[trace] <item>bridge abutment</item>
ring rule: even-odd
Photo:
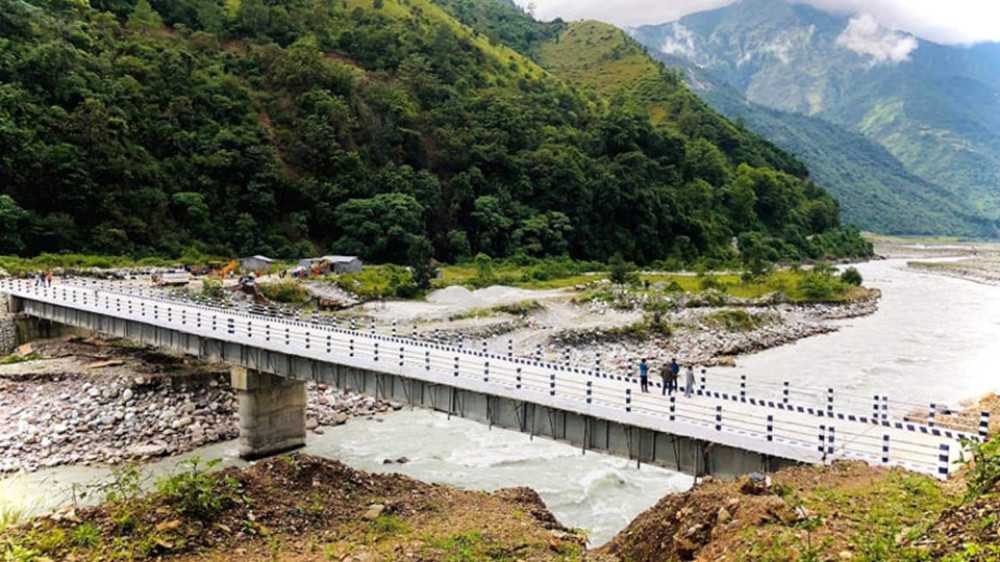
[[[260,371],[234,366],[231,370],[231,382],[238,395],[240,436],[239,441],[239,453],[242,458],[251,460],[295,449],[305,445],[306,430],[305,425],[306,393],[304,383]]]

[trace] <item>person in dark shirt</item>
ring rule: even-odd
[[[645,358],[643,358],[640,363],[639,368],[640,380],[641,392],[648,392],[648,384],[649,368],[647,362]]]

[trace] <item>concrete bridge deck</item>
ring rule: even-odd
[[[34,317],[147,342],[235,365],[233,383],[241,391],[241,428],[249,456],[291,446],[304,439],[304,390],[294,382],[314,380],[476,418],[482,421],[578,443],[584,449],[600,449],[694,473],[737,474],[752,470],[768,470],[787,463],[826,463],[838,459],[859,459],[873,464],[898,466],[946,479],[962,449],[962,439],[981,440],[983,431],[955,431],[940,422],[919,423],[889,416],[878,396],[869,415],[841,408],[831,391],[824,407],[796,404],[787,391],[780,397],[751,397],[744,387],[734,393],[710,389],[700,380],[694,396],[662,396],[653,384],[650,393],[641,393],[637,380],[617,374],[507,354],[496,354],[416,339],[375,333],[129,292],[109,283],[57,283],[48,288],[33,281],[3,280],[0,291],[11,296],[18,311]],[[292,426],[292,436],[267,434],[280,426]]]

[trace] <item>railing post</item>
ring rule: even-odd
[[[566,366],[569,366],[571,362],[571,355],[569,347],[565,347],[564,350],[563,357],[564,361],[563,361]]]
[[[599,374],[601,371],[602,358],[600,350],[599,349],[596,353],[595,364],[596,362],[596,372]]]
[[[881,399],[882,403],[882,421],[888,421],[889,417],[888,410],[888,398],[886,395],[882,395]]]
[[[625,391],[625,406],[626,412],[631,412],[631,388],[626,388]]]
[[[376,332],[376,326],[374,318],[373,317],[370,321],[370,332],[373,336]]]
[[[716,431],[721,431],[722,427],[722,406],[717,404],[716,409],[716,413],[715,417],[716,423],[715,427]]]
[[[522,369],[521,367],[517,367],[516,372],[516,389],[520,391],[522,384]]]
[[[402,368],[404,365],[404,355],[405,347],[401,345],[399,349],[399,366]]]
[[[827,453],[833,456],[835,447],[835,426],[829,426],[827,436]]]
[[[935,425],[936,411],[937,407],[935,403],[931,403],[929,409],[927,422],[929,427],[934,427]]]
[[[355,343],[353,338],[352,337],[349,341],[349,356],[354,358],[355,354],[355,348],[354,343]]]
[[[826,425],[818,425],[818,450],[822,456],[822,461],[825,462],[826,460]]]
[[[787,381],[783,381],[783,394],[782,401],[785,405],[789,404],[790,394],[790,383]]]
[[[379,357],[379,343],[376,341],[374,344],[374,361],[378,363]]]
[[[482,352],[485,356],[487,353],[488,349],[487,345],[487,341],[485,338],[482,342]]]
[[[393,338],[397,337],[397,332],[398,320],[393,318],[391,332]]]
[[[890,450],[890,438],[889,434],[883,434],[882,453],[882,464],[889,464]]]
[[[489,382],[489,361],[486,361],[484,365],[484,382]]]
[[[982,411],[980,415],[979,430],[979,435],[982,441],[986,441],[988,437],[989,429],[989,423],[990,413],[987,411]]]
[[[670,412],[669,419],[671,422],[675,421],[676,407],[676,400],[674,395],[671,395],[669,399],[670,403],[669,410]]]
[[[586,400],[587,404],[591,404],[592,402],[592,381],[588,380],[586,384]]]
[[[427,371],[430,371],[431,367],[430,362],[430,351],[426,349],[425,354],[425,367]]]
[[[508,358],[512,358],[513,356],[513,343],[512,339],[508,339],[507,344],[507,352]]]
[[[459,358],[456,354],[456,356],[454,356],[454,377],[458,377],[459,375]]]
[[[766,436],[766,440],[769,442],[773,442],[773,415],[767,415]]]
[[[541,344],[536,344],[535,356],[535,360],[540,362],[542,358],[542,348]]]
[[[834,416],[834,388],[827,388],[827,414],[830,418]]]
[[[746,401],[747,389],[746,376],[745,374],[740,376],[740,397],[741,401]]]
[[[879,395],[873,395],[873,404],[872,423],[878,423],[879,419]]]
[[[416,325],[411,326],[411,339],[412,339],[416,340],[418,336],[418,333]]]
[[[698,391],[698,395],[704,395],[706,391],[706,371],[702,370],[700,377],[700,387]]]
[[[950,455],[950,446],[946,443],[939,444],[938,467],[938,476],[943,479],[947,479],[949,475]]]
[[[550,396],[555,396],[556,392],[556,376],[554,372],[553,372],[551,373],[550,374]]]

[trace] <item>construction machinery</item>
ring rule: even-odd
[[[217,271],[220,281],[224,281],[238,266],[238,262],[236,260],[232,260],[223,267]]]

